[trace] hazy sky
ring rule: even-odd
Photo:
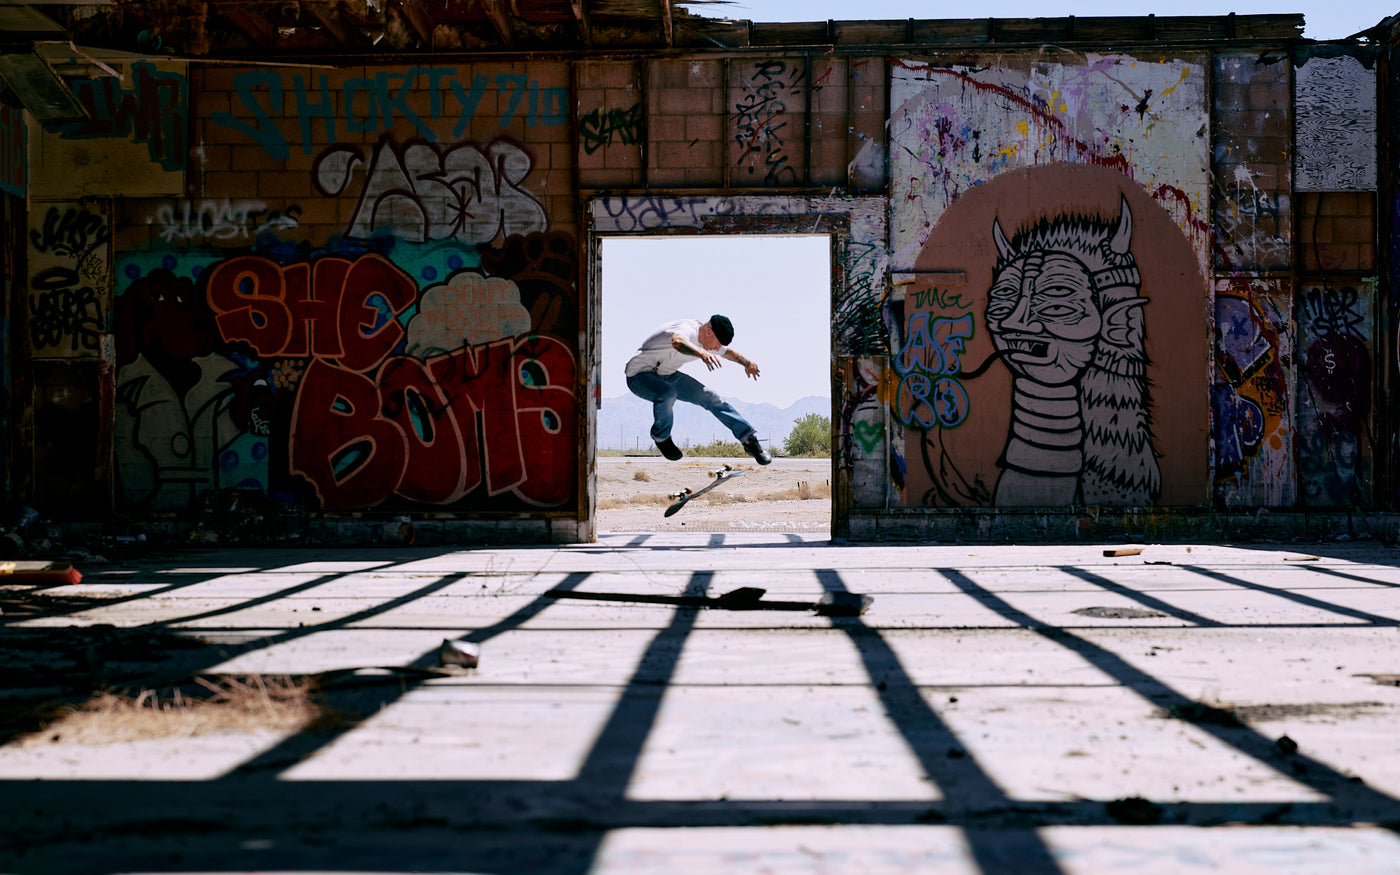
[[[975,7],[954,6],[925,0],[867,0],[856,5],[847,0],[735,0],[735,2],[687,6],[696,15],[774,22],[984,17],[1029,18],[1075,16],[1123,16],[1128,15],[1189,16],[1235,14],[1305,14],[1305,36],[1314,39],[1339,39],[1348,37],[1400,12],[1400,4],[1393,0],[1225,0],[1174,0],[1170,2],[1125,2],[1115,0],[980,0]]]
[[[830,395],[830,239],[825,235],[795,236],[685,237],[606,237],[602,245],[602,397],[627,394],[623,368],[643,340],[660,324],[679,318],[707,319],[716,312],[728,316],[736,329],[731,347],[758,363],[762,373],[757,381],[746,378],[743,368],[730,361],[712,373],[697,361],[685,370],[725,397],[785,406],[806,395]]]

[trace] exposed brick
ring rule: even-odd
[[[635,65],[629,62],[607,62],[599,63],[585,62],[578,65],[576,75],[580,90],[587,88],[602,88],[607,89],[624,87],[632,82],[635,74]]]
[[[1374,237],[1374,223],[1365,218],[1357,217],[1343,217],[1339,216],[1332,219],[1332,236],[1333,242],[1339,243],[1358,244],[1373,242]]]
[[[257,174],[258,186],[257,192],[268,192],[287,197],[304,198],[313,194],[313,187],[309,176],[305,173],[278,171],[274,172],[264,172]],[[254,192],[249,192],[247,196],[252,196]]]
[[[206,197],[246,197],[257,193],[258,174],[233,171],[211,171],[205,173],[202,195]]]
[[[640,182],[640,174],[633,171],[607,168],[609,169],[591,169],[580,176],[580,185],[584,188],[598,189],[611,188],[627,188],[637,186]]]
[[[712,114],[700,114],[684,118],[683,136],[688,140],[698,139],[702,140],[717,141],[721,139],[723,132],[723,127],[720,117]]]
[[[627,111],[632,109],[640,104],[640,95],[635,89],[608,89],[603,107],[608,110],[620,110]]]
[[[579,89],[576,96],[576,112],[578,116],[582,116],[596,109],[607,108],[606,102],[609,94],[607,89],[597,88]]]
[[[607,151],[606,166],[610,169],[625,168],[640,169],[642,161],[642,151],[638,145],[610,149]]]
[[[686,134],[686,126],[687,120],[685,116],[667,116],[655,116],[650,119],[648,138],[652,143],[677,142],[684,142],[690,139]]]
[[[1332,224],[1334,220],[1326,217],[1308,217],[1303,220],[1301,229],[1302,241],[1305,247],[1316,245],[1325,245],[1333,243],[1333,231]]]
[[[702,114],[714,112],[714,92],[709,89],[668,89],[658,94],[657,110],[667,114]]]

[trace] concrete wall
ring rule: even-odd
[[[898,57],[806,54],[333,68],[127,64],[123,81],[103,76],[73,82],[93,121],[30,134],[26,349],[35,377],[35,403],[54,423],[93,422],[91,445],[51,451],[90,457],[119,512],[171,518],[208,508],[209,496],[239,489],[307,517],[463,522],[450,536],[553,541],[591,538],[588,453],[597,309],[586,283],[591,239],[607,234],[831,233],[836,241],[832,294],[838,530],[855,538],[927,534],[947,525],[948,513],[1082,513],[1087,510],[1376,507],[1384,462],[1375,405],[1388,364],[1379,278],[1376,57],[1356,47],[1229,49],[1078,54],[1055,49]]]

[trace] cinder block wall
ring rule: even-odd
[[[97,480],[63,485],[66,505],[247,538],[394,539],[407,522],[430,540],[589,540],[592,536],[589,456],[597,297],[588,285],[590,241],[599,234],[832,233],[837,254],[832,290],[838,535],[877,538],[1027,531],[1051,538],[1180,523],[1264,507],[1283,512],[1389,507],[1388,419],[1377,415],[1391,350],[1379,333],[1391,296],[1379,290],[1376,50],[1351,46],[1229,45],[1046,55],[1037,50],[817,53],[783,50],[496,63],[466,61],[344,68],[131,64],[165,90],[133,129],[36,130],[30,142],[29,310],[48,313],[60,278],[84,277],[89,309],[19,326],[36,380],[39,437],[87,421]],[[61,252],[46,234],[74,226],[106,229]],[[87,386],[75,411],[63,408],[63,386]],[[57,453],[34,442],[35,471]]]

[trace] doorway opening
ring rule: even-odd
[[[599,241],[601,320],[598,343],[600,364],[596,437],[597,532],[692,531],[766,531],[827,533],[831,530],[832,448],[831,322],[832,238],[827,234],[604,236]],[[653,405],[628,391],[624,367],[643,341],[662,324],[687,317],[705,321],[717,313],[729,317],[735,329],[730,348],[759,365],[758,379],[749,378],[740,364],[726,360],[713,372],[697,361],[683,369],[732,404],[757,430],[757,435],[774,456],[773,464],[763,467],[740,449],[734,435],[711,413],[693,404],[675,403],[672,440],[686,455],[679,461],[665,461],[652,440]],[[745,475],[723,484],[673,516],[663,516],[673,493],[702,488],[725,464]]]

